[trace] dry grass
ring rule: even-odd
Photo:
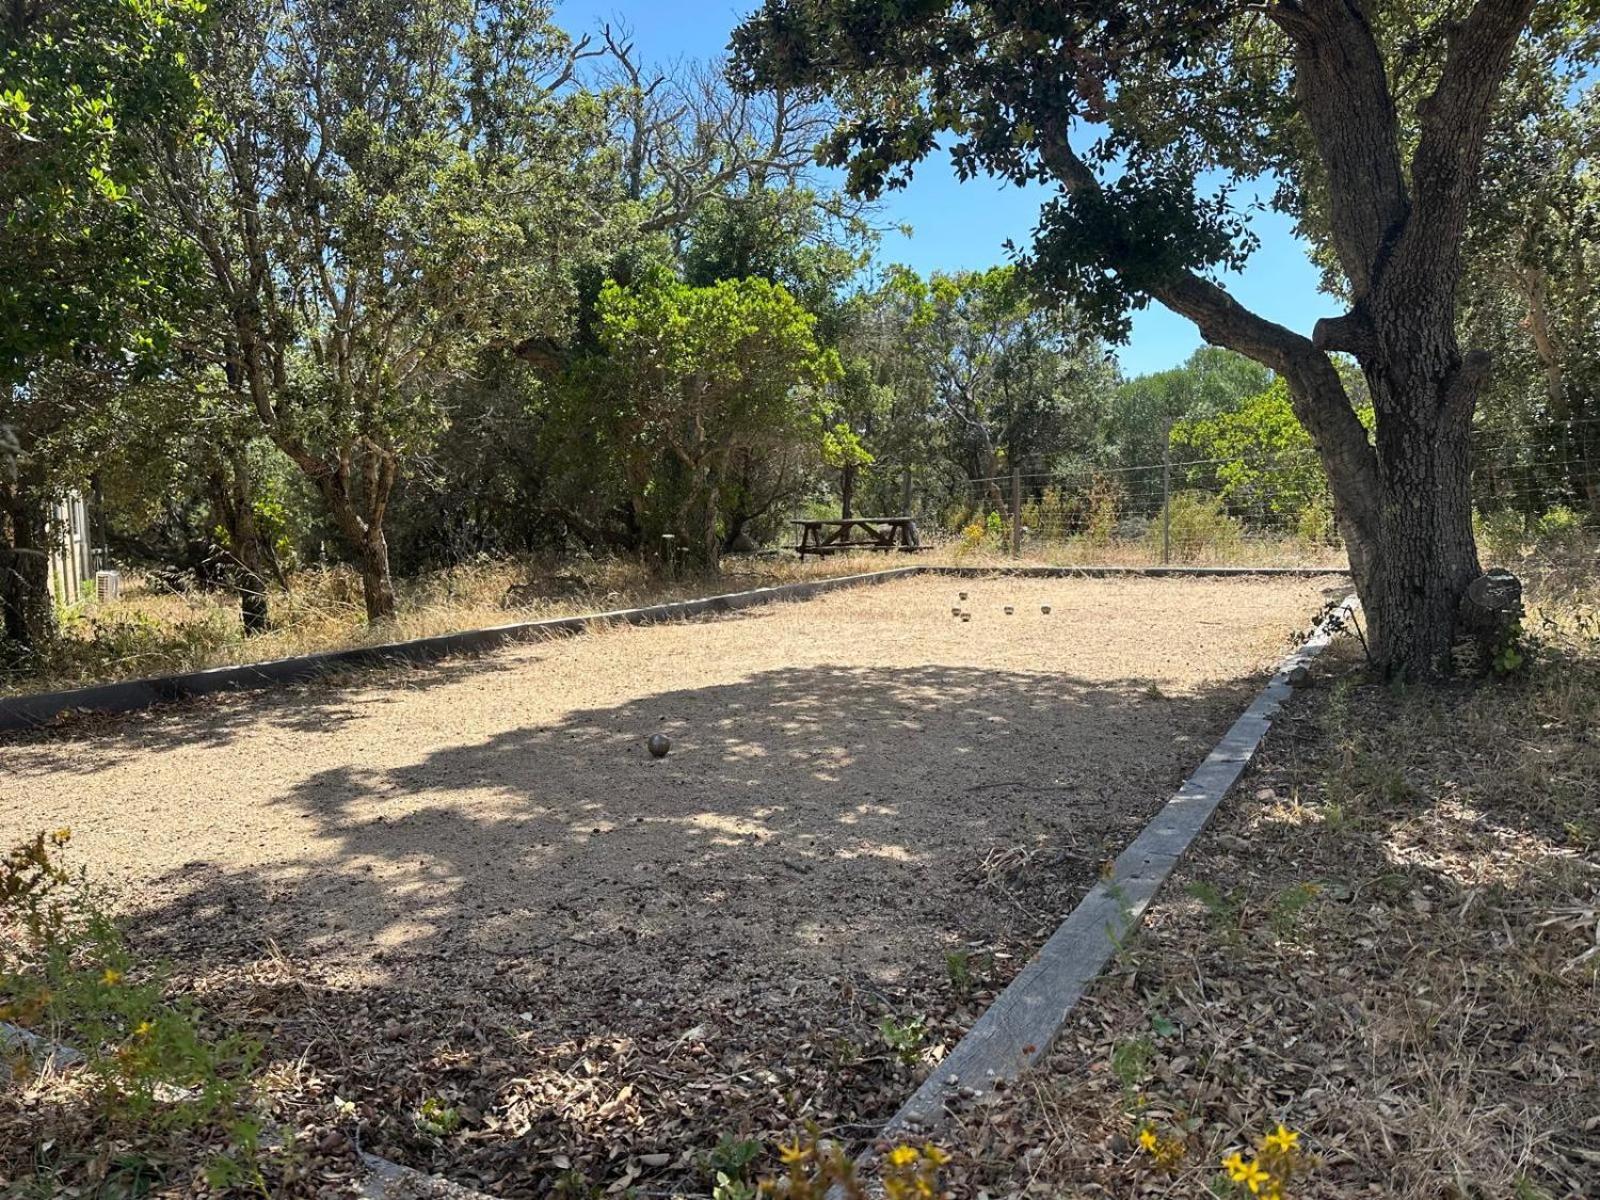
[[[1221,544],[1195,546],[1186,551],[1174,551],[1167,566],[1324,567],[1342,571],[1349,563],[1343,549],[1292,538],[1248,537]],[[1081,535],[1073,537],[1024,540],[1024,560],[1040,565],[1148,567],[1162,565],[1159,542],[1143,539],[1107,539]],[[1013,562],[1008,553],[988,542],[971,549],[957,537],[935,541],[934,560],[961,564]]]
[[[1281,1122],[1298,1131],[1319,1163],[1295,1194],[1342,1200],[1359,1196],[1559,1199],[1600,1194],[1600,737],[1600,622],[1590,589],[1586,605],[1542,597],[1528,623],[1546,644],[1525,679],[1398,691],[1366,682],[1350,645],[1327,657],[1312,690],[1273,731],[1259,763],[1151,910],[1148,930],[1082,1004],[1045,1067],[988,1109],[969,1114],[978,1134],[960,1168],[963,1186],[997,1195],[1230,1195],[1219,1161]],[[1184,1142],[1183,1161],[1168,1174],[1134,1140],[1142,1127]]]

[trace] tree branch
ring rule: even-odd
[[[1267,12],[1297,48],[1295,91],[1297,105],[1307,121],[1327,176],[1330,229],[1334,246],[1357,302],[1368,293],[1409,210],[1397,136],[1398,124],[1383,59],[1360,0],[1305,0],[1304,4],[1276,4]]]
[[[1410,169],[1416,210],[1395,253],[1407,275],[1452,286],[1459,272],[1460,244],[1478,174],[1478,166],[1495,99],[1508,68],[1513,50],[1530,16],[1535,0],[1480,0],[1450,37],[1445,63],[1434,92],[1419,104],[1420,136]]]
[[[1187,270],[1150,289],[1150,294],[1168,308],[1194,322],[1207,342],[1234,350],[1278,372],[1287,382],[1295,415],[1307,431],[1326,465],[1339,517],[1345,523],[1355,570],[1364,569],[1355,559],[1377,537],[1381,492],[1376,455],[1331,361],[1310,339],[1248,310],[1220,286]],[[1099,181],[1058,128],[1040,137],[1043,161],[1070,194],[1100,189]]]

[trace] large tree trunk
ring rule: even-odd
[[[698,569],[713,572],[719,571],[723,542],[721,531],[721,471],[705,461],[696,461],[679,451],[684,467],[686,493],[679,504],[675,524],[677,545],[687,561]]]
[[[235,563],[235,587],[239,597],[243,629],[248,636],[266,632],[270,624],[270,605],[263,548],[253,513],[247,509],[236,533],[236,545],[232,552]]]
[[[350,489],[348,468],[344,460],[331,472],[309,457],[308,474],[312,474],[334,519],[348,546],[355,553],[362,580],[364,605],[369,622],[376,622],[393,617],[396,611],[396,599],[391,574],[384,522],[388,498],[392,490],[395,467],[393,458],[371,450],[377,457],[368,460],[363,476],[365,511],[360,507]]]
[[[1461,354],[1454,333],[1462,249],[1490,110],[1534,0],[1479,0],[1453,29],[1436,88],[1421,102],[1409,173],[1403,165],[1402,139],[1382,53],[1362,5],[1322,0],[1265,9],[1296,47],[1294,98],[1320,157],[1330,241],[1349,287],[1352,308],[1344,315],[1319,321],[1311,340],[1245,309],[1222,288],[1192,272],[1178,271],[1148,290],[1168,307],[1194,320],[1207,340],[1242,352],[1279,372],[1327,471],[1377,666],[1391,676],[1430,676],[1448,671],[1461,597],[1479,569],[1471,529],[1469,430],[1478,387],[1489,363],[1484,353]],[[1377,419],[1376,445],[1369,445],[1329,353],[1353,354],[1368,379]],[[1047,134],[1042,152],[1064,186],[1074,193],[1094,192],[1100,183],[1062,133]]]
[[[719,572],[722,547],[722,539],[720,531],[720,497],[721,487],[719,478],[713,478],[709,482],[702,508],[701,534],[705,565],[712,572]]]
[[[396,601],[390,570],[387,542],[382,527],[374,526],[369,528],[359,547],[364,601],[368,620],[373,623],[393,617],[396,610]]]
[[[1468,584],[1481,573],[1472,529],[1470,442],[1471,398],[1455,394],[1460,371],[1414,351],[1389,356],[1385,363],[1365,366],[1377,417],[1376,444],[1380,497],[1377,533],[1368,556],[1366,579],[1357,578],[1369,628],[1369,645],[1375,659],[1392,674],[1435,675],[1449,672],[1457,611]]]
[[[270,606],[266,574],[268,557],[254,512],[253,483],[244,453],[236,450],[228,454],[226,465],[218,468],[211,477],[210,488],[215,519],[224,532],[229,560],[229,576],[239,599],[242,624],[247,636],[266,632],[270,622]]]

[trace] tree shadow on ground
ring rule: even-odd
[[[32,748],[47,751],[59,746],[94,745],[96,756],[80,760],[50,754],[47,769],[52,773],[94,772],[111,763],[187,746],[225,749],[242,736],[268,726],[292,733],[329,734],[375,708],[402,704],[409,695],[451,686],[467,679],[516,670],[521,663],[505,653],[464,656],[433,662],[395,662],[332,671],[307,682],[209,694],[124,713],[77,712],[32,731],[4,734],[4,748],[24,757]]]
[[[133,919],[135,937],[193,973],[220,1007],[246,1010],[269,1035],[274,1058],[301,1058],[363,1102],[369,1138],[402,1158],[506,1195],[544,1195],[568,1168],[609,1187],[646,1153],[670,1156],[644,1176],[682,1181],[684,1146],[710,1147],[722,1132],[780,1129],[809,1116],[858,1132],[894,1109],[920,1068],[887,1051],[875,1027],[883,1017],[924,1022],[929,1047],[953,1039],[1091,885],[1101,863],[1126,844],[1246,703],[1255,683],[1238,680],[1172,699],[1145,680],[1099,681],[941,665],[901,669],[826,666],[762,672],[725,685],[670,691],[439,749],[411,763],[321,770],[258,802],[308,825],[315,838],[304,858],[237,871],[197,862],[158,881]],[[462,1137],[423,1137],[405,1118],[431,1094],[445,1095],[472,1115]],[[282,727],[296,737],[316,737],[348,700],[328,694]],[[672,754],[652,761],[643,738],[659,730],[674,739]],[[972,955],[974,983],[957,988],[950,955]],[[270,721],[286,715],[289,701],[259,700]]]

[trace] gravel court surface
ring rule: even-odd
[[[712,1056],[781,1057],[775,1032],[838,1027],[840,1006],[869,994],[897,1004],[942,981],[950,952],[982,954],[997,988],[1209,749],[1292,639],[1346,583],[1341,579],[956,579],[924,577],[706,620],[599,632],[447,663],[72,724],[0,745],[0,826],[13,835],[70,825],[74,852],[112,891],[140,937],[194,969],[258,960],[269,945],[348,994],[396,989],[494,1009],[528,1050],[641,1023],[714,1038]],[[667,758],[651,760],[643,743],[655,731],[674,740]]]

